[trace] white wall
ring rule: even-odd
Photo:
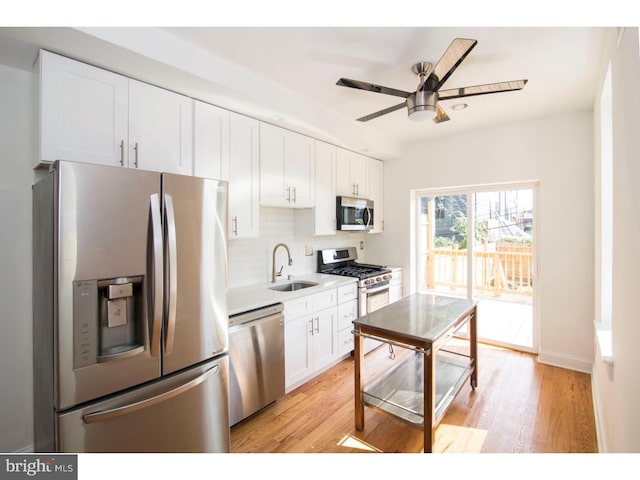
[[[295,209],[261,207],[260,212],[260,238],[252,239],[234,239],[229,241],[229,284],[231,288],[271,281],[273,247],[280,242],[284,243],[289,247],[293,262],[291,266],[286,265],[286,254],[283,249],[279,249],[276,255],[277,270],[284,264],[283,275],[300,276],[317,271],[317,250],[329,248],[353,246],[357,248],[358,261],[364,262],[369,238],[374,237],[378,234],[368,234],[353,232],[339,232],[335,235],[323,236],[300,235],[296,234]],[[311,249],[313,254],[309,256],[305,253],[307,247]],[[365,248],[360,249],[361,240]]]
[[[404,267],[406,286],[410,269],[410,193],[412,189],[434,188],[538,180],[537,239],[539,274],[540,361],[590,372],[593,355],[593,178],[593,132],[591,112],[582,112],[484,130],[409,146],[404,160],[385,162],[385,233],[370,242],[368,250],[369,262],[383,261]]]
[[[35,145],[33,115],[33,76],[29,73],[0,65],[0,160],[0,452],[12,452],[24,449],[30,449],[33,442],[32,396],[32,365],[31,262],[31,188],[34,178],[32,167],[35,156]]]
[[[640,452],[640,416],[637,409],[640,404],[640,376],[637,371],[640,360],[640,323],[637,312],[638,298],[638,273],[640,269],[640,256],[637,251],[640,240],[640,195],[638,185],[640,181],[640,136],[637,129],[640,124],[640,96],[637,91],[640,80],[639,38],[637,28],[625,28],[619,48],[613,40],[608,54],[612,69],[613,119],[613,247],[612,350],[614,363],[612,367],[604,364],[597,348],[593,369],[594,398],[598,425],[600,449],[605,452]],[[600,231],[595,231],[595,238],[599,237]]]

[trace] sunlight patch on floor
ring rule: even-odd
[[[434,451],[445,453],[480,453],[489,431],[467,427],[445,424],[441,424],[437,427],[436,434],[436,439]]]
[[[380,450],[366,443],[361,440],[350,435],[346,435],[338,441],[337,445],[342,447],[363,450],[374,452],[380,452]]]

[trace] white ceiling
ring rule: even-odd
[[[37,48],[45,48],[83,60],[274,123],[380,158],[389,159],[399,156],[407,143],[546,116],[592,109],[606,28],[568,27],[332,27],[247,27],[95,28],[0,28],[0,62],[29,70],[37,54]],[[467,110],[451,111],[454,100],[440,103],[452,120],[440,124],[411,122],[405,108],[365,123],[354,119],[402,102],[396,97],[336,86],[336,80],[344,77],[409,91],[415,90],[418,80],[410,68],[418,61],[437,62],[452,40],[457,37],[477,39],[478,44],[442,88],[452,88],[527,78],[529,84],[521,91],[466,98]]]

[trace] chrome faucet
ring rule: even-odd
[[[272,278],[271,282],[275,284],[276,276],[282,276],[282,270],[283,266],[281,267],[279,272],[276,274],[275,259],[276,251],[280,246],[284,247],[287,253],[288,257],[288,265],[292,265],[293,262],[290,253],[289,249],[287,245],[283,243],[279,243],[273,248],[272,261]]]

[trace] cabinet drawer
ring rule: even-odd
[[[330,289],[315,294],[302,297],[284,302],[284,308],[285,320],[288,321],[320,311],[328,308],[335,307],[337,303],[337,289]]]
[[[345,301],[353,300],[357,299],[358,293],[358,288],[357,283],[352,283],[354,284],[343,286],[338,288],[338,303],[347,302]]]
[[[284,302],[284,308],[285,320],[288,321],[310,314],[313,310],[312,309],[312,305],[311,296],[308,296]]]
[[[344,355],[350,352],[354,349],[354,340],[352,332],[351,334],[351,329],[347,329],[338,332],[338,341],[337,348],[339,357],[340,356]]]
[[[352,323],[357,317],[358,304],[356,300],[352,300],[348,302],[338,305],[338,330],[349,329],[350,332],[352,329]]]
[[[312,311],[316,312],[337,305],[337,300],[336,289],[330,289],[313,295],[311,298]]]

